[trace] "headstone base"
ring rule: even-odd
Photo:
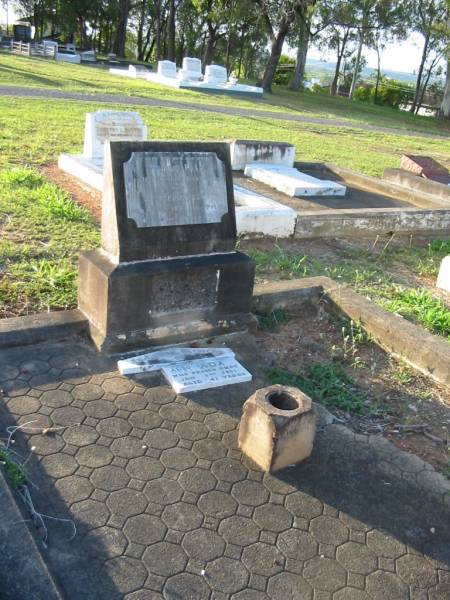
[[[102,191],[103,187],[103,159],[90,159],[86,158],[81,155],[72,155],[63,153],[59,155],[58,166],[61,170],[96,190]]]
[[[129,351],[134,349],[178,343],[238,331],[253,330],[257,327],[255,319],[250,313],[254,275],[254,262],[241,252],[234,252],[157,260],[148,260],[115,264],[102,250],[80,253],[79,266],[79,307],[89,320],[91,336],[98,349],[109,354]]]

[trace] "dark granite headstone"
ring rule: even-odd
[[[424,178],[446,184],[450,184],[450,175],[448,169],[432,158],[431,157],[416,155],[403,155],[401,159],[400,168],[413,173]]]
[[[247,256],[234,250],[236,231],[232,177],[228,145],[223,143],[165,142],[109,142],[105,150],[105,180],[102,215],[102,250],[80,254],[79,307],[89,318],[92,336],[100,349],[114,351],[175,342],[244,328],[253,325],[250,309],[254,277],[254,264]]]

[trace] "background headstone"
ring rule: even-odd
[[[417,155],[403,155],[401,159],[400,168],[413,173],[419,176],[446,184],[450,183],[450,175],[448,169],[442,165],[437,161],[430,157]]]
[[[87,113],[85,123],[84,151],[83,156],[88,159],[99,159],[103,158],[103,150],[105,141],[145,141],[147,138],[147,128],[141,118],[136,112],[117,111],[99,111],[91,113]]]
[[[443,258],[441,263],[436,285],[438,288],[448,292],[450,292],[450,255]]]
[[[176,63],[168,60],[160,60],[158,62],[157,75],[164,77],[175,78],[177,74],[177,70]]]
[[[231,162],[233,170],[244,170],[246,165],[252,163],[261,163],[283,165],[289,167],[293,167],[295,159],[295,146],[287,143],[270,141],[242,140],[230,140],[230,147]]]

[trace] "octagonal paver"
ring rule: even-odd
[[[78,408],[71,406],[64,406],[66,407],[56,408],[51,414],[52,420],[55,425],[70,427],[78,426],[84,420],[85,416],[82,410]]]
[[[83,409],[87,416],[99,419],[105,419],[113,416],[118,410],[116,406],[111,402],[104,400],[99,400],[95,401],[92,401],[86,404]]]
[[[162,514],[162,518],[164,522],[169,528],[181,531],[189,531],[200,527],[203,520],[203,516],[199,509],[194,505],[183,502],[179,502],[177,503],[171,504],[165,508]]]
[[[286,499],[286,507],[295,516],[310,520],[322,514],[323,506],[321,502],[317,499],[302,492],[296,492],[289,495]]]
[[[337,548],[336,557],[338,561],[346,570],[366,575],[373,571],[375,571],[377,567],[377,556],[365,545],[360,543],[348,542]]]
[[[128,435],[131,430],[131,425],[125,420],[121,418],[117,417],[104,418],[106,419],[101,420],[97,426],[97,431],[103,436],[114,438],[120,438]]]
[[[8,407],[11,412],[16,415],[28,415],[33,413],[38,410],[41,406],[40,401],[34,398],[30,398],[26,396],[20,396],[13,398],[8,401]]]
[[[306,562],[303,572],[304,577],[314,589],[332,592],[336,591],[344,586],[346,582],[346,573],[343,567],[338,563],[336,561],[326,557],[316,556]]]
[[[163,420],[159,415],[149,410],[138,410],[133,412],[128,419],[132,426],[138,428],[148,431],[148,430],[158,428],[162,424]]]
[[[124,410],[129,412],[143,410],[147,406],[147,402],[141,395],[133,393],[126,393],[119,396],[115,401],[116,406],[121,410]]]
[[[164,589],[164,597],[168,600],[174,600],[178,598],[188,599],[191,598],[197,600],[208,600],[210,596],[210,589],[202,577],[191,573],[180,573],[180,574],[173,576],[168,579]]]
[[[173,480],[162,477],[147,483],[144,489],[144,492],[149,502],[155,503],[163,505],[168,505],[176,502],[183,496],[183,490],[177,482]]]
[[[259,537],[260,529],[256,523],[251,519],[241,516],[233,516],[223,520],[220,524],[219,529],[220,535],[229,543],[241,546],[247,546],[257,541]]]
[[[289,511],[287,511],[282,505],[276,505],[266,504],[255,509],[254,518],[261,528],[275,532],[281,532],[291,527],[293,522],[293,518]]]
[[[265,503],[269,496],[269,494],[265,487],[259,482],[248,480],[244,480],[234,484],[232,490],[232,494],[239,503],[251,506],[258,506]]]
[[[149,571],[158,575],[167,577],[179,573],[185,569],[188,559],[183,549],[179,545],[163,541],[152,545],[146,550],[143,556],[143,561]]]
[[[77,461],[71,456],[61,453],[46,456],[41,460],[41,464],[49,475],[54,478],[61,478],[73,474],[78,467]]]
[[[368,575],[366,582],[366,589],[370,597],[374,600],[391,600],[394,598],[397,600],[409,600],[410,596],[408,586],[395,574],[383,571],[377,571]]]
[[[250,572],[258,574],[262,576],[269,577],[283,570],[284,564],[284,559],[282,555],[275,546],[259,542],[245,548],[242,555],[242,561]]]
[[[195,454],[199,458],[210,460],[216,460],[225,457],[227,451],[225,447],[218,441],[214,439],[204,439],[194,443],[192,449]]]
[[[125,594],[142,587],[147,577],[147,571],[140,561],[126,556],[121,556],[107,561],[100,576],[106,584],[110,581],[116,593]]]
[[[159,460],[153,458],[148,456],[141,456],[141,457],[130,459],[126,466],[126,470],[131,477],[135,479],[139,479],[145,481],[149,481],[160,477],[164,471],[164,467]]]
[[[134,458],[141,456],[145,453],[147,447],[139,438],[131,436],[125,436],[127,437],[119,438],[115,439],[111,445],[110,448],[114,455],[127,459]]]
[[[144,514],[139,514],[128,519],[124,528],[124,532],[127,538],[132,542],[148,546],[152,544],[163,540],[167,530],[167,528],[161,519],[152,515]]]
[[[65,445],[65,443],[61,435],[57,434],[50,435],[45,435],[41,434],[37,435],[33,435],[30,440],[30,445],[34,448],[34,452],[38,455],[44,456],[60,452]]]
[[[337,591],[333,596],[333,600],[371,600],[368,594],[364,590],[347,587]]]
[[[268,584],[268,592],[272,600],[312,600],[313,596],[313,591],[310,585],[299,575],[286,572],[283,572],[271,577]]]
[[[209,584],[213,589],[228,594],[235,593],[246,587],[249,577],[248,572],[242,563],[236,560],[226,557],[222,557],[209,563],[206,569],[206,577]]]
[[[313,519],[310,524],[310,531],[316,540],[320,543],[328,543],[337,546],[344,543],[348,540],[349,532],[347,526],[336,518],[325,516],[320,516]]]
[[[144,511],[147,505],[147,501],[145,497],[141,492],[131,489],[126,488],[118,491],[112,492],[106,501],[111,513],[124,517],[128,517],[140,514]]]
[[[178,423],[189,420],[192,414],[192,411],[184,405],[176,403],[170,403],[162,406],[159,411],[160,416],[165,419]]]
[[[397,572],[401,579],[408,585],[416,587],[416,588],[425,589],[437,584],[437,574],[435,569],[429,561],[422,557],[408,554],[399,558],[396,563]]]
[[[367,533],[367,544],[377,555],[393,559],[401,556],[406,553],[406,549],[405,545],[382,531],[374,530]]]
[[[57,480],[55,484],[56,489],[67,504],[71,505],[72,503],[84,500],[89,497],[93,490],[93,484],[86,478],[75,475],[71,475]]]
[[[188,469],[196,464],[196,458],[194,454],[188,450],[181,448],[175,447],[177,448],[170,448],[162,452],[161,457],[161,461],[165,467],[181,471]]]
[[[228,458],[224,458],[215,461],[212,466],[212,471],[218,480],[233,483],[240,481],[246,478],[248,471],[244,465],[235,459]]]
[[[111,558],[122,555],[127,545],[127,540],[121,530],[108,526],[105,526],[89,531],[85,538],[88,552],[91,556],[102,555],[105,549],[107,554]]]
[[[101,386],[95,384],[89,383],[77,385],[74,389],[72,394],[75,399],[80,400],[85,402],[97,400],[103,396],[104,392]]]
[[[175,432],[183,439],[193,441],[197,441],[206,438],[208,434],[208,428],[202,423],[194,421],[184,421],[177,424],[175,428]]]
[[[59,389],[53,390],[45,391],[40,397],[41,403],[49,407],[56,408],[67,406],[71,404],[73,400],[72,394],[66,391]]]
[[[200,494],[213,490],[215,488],[217,481],[210,471],[194,467],[186,470],[181,473],[178,481],[185,490],[188,491]]]
[[[64,431],[63,436],[64,440],[69,444],[81,447],[89,445],[94,444],[99,437],[98,432],[92,427],[84,425],[80,425],[78,426],[69,428]]]
[[[130,478],[124,470],[118,467],[111,465],[106,466],[95,469],[91,477],[92,483],[98,488],[107,491],[115,491],[124,488],[129,482]]]
[[[73,504],[71,508],[71,512],[77,520],[92,528],[99,527],[105,525],[110,515],[109,511],[104,503],[92,499],[89,499]]]
[[[236,425],[236,420],[223,412],[214,412],[214,413],[207,415],[205,419],[205,423],[208,427],[211,430],[224,433],[235,429]]]
[[[173,431],[159,428],[156,428],[149,431],[145,434],[144,441],[149,447],[156,449],[163,450],[175,447],[179,441],[179,437]]]
[[[92,468],[96,468],[106,466],[111,462],[114,456],[111,451],[107,447],[96,444],[84,446],[79,449],[76,454],[76,461],[80,464]]]
[[[277,545],[283,555],[290,559],[302,561],[310,559],[318,553],[318,545],[316,541],[310,533],[296,529],[290,529],[280,534],[278,537]]]
[[[238,504],[230,495],[220,491],[211,491],[211,492],[203,494],[198,501],[198,508],[205,514],[220,519],[233,515],[236,511]]]
[[[105,392],[117,395],[123,394],[133,391],[134,383],[126,378],[122,377],[112,377],[107,379],[103,382],[102,386]]]
[[[222,556],[225,546],[225,542],[216,532],[206,529],[198,529],[189,532],[183,537],[182,546],[189,558],[205,563]]]

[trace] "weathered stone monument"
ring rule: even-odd
[[[59,168],[90,186],[101,191],[103,186],[103,161],[104,145],[107,140],[114,141],[147,141],[148,130],[138,113],[129,111],[98,111],[91,113],[87,113],[85,119],[84,151],[82,155],[61,154],[58,161]]]
[[[235,250],[236,230],[232,177],[228,145],[223,143],[127,142],[110,142],[105,149],[105,185],[103,193],[101,250],[81,254],[79,265],[79,307],[88,318],[92,337],[100,350],[116,352],[139,347],[166,344],[254,327],[254,319],[250,313],[254,276],[254,262],[244,254]]]

